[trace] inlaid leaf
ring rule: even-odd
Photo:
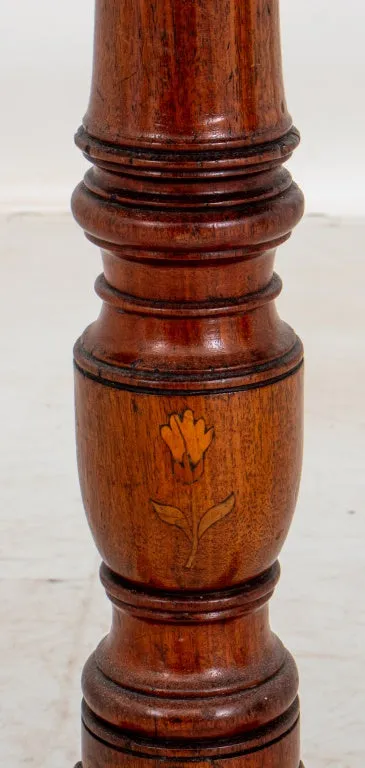
[[[228,498],[219,504],[210,508],[204,515],[200,521],[198,533],[200,540],[208,529],[231,513],[235,505],[235,495],[233,492]]]
[[[180,528],[186,535],[191,542],[192,540],[192,536],[187,519],[181,510],[173,506],[165,505],[152,501],[152,505],[155,512],[162,521],[170,525]]]

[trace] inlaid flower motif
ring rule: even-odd
[[[169,448],[174,462],[173,466],[175,476],[184,483],[189,484],[193,484],[202,476],[204,469],[204,458],[205,454],[212,442],[214,434],[214,428],[207,429],[203,417],[195,422],[192,410],[186,410],[181,418],[179,414],[174,414],[170,417],[169,424],[161,427],[161,435],[164,441]]]
[[[193,486],[203,474],[205,455],[211,445],[214,435],[214,427],[207,429],[203,417],[195,421],[192,409],[186,409],[182,416],[176,413],[172,414],[167,425],[163,425],[160,429],[161,436],[171,452],[174,474],[184,484]],[[189,509],[185,511],[174,505],[151,499],[151,503],[154,511],[160,520],[167,525],[176,527],[185,534],[190,543],[190,552],[185,567],[190,570],[195,562],[198,552],[200,541],[210,529],[232,513],[236,504],[235,494],[231,493],[221,502],[201,511],[200,500],[195,504],[193,487],[186,496],[190,501]]]

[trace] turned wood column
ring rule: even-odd
[[[96,0],[94,68],[90,104],[75,141],[93,166],[73,195],[73,212],[89,239],[101,248],[104,269],[95,286],[103,302],[99,318],[85,332],[75,346],[77,440],[80,481],[88,521],[103,562],[100,575],[113,608],[112,629],[88,661],[83,672],[83,768],[135,768],[210,765],[216,761],[219,768],[300,768],[297,670],[294,661],[269,627],[268,602],[279,577],[277,558],[287,534],[296,503],[302,460],[302,345],[292,329],[278,317],[274,301],[281,289],[281,279],[273,272],[275,248],[287,238],[303,212],[303,196],[283,166],[300,140],[287,109],[282,84],[278,0]]]

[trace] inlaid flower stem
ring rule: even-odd
[[[199,518],[196,509],[195,505],[192,505],[191,513],[192,519],[192,532],[193,536],[192,543],[192,547],[190,555],[185,567],[188,569],[191,569],[195,560],[197,554],[199,543],[199,537],[198,533],[199,525]]]

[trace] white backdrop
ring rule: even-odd
[[[0,0],[0,62],[1,130],[2,144],[0,190],[0,209],[67,208],[71,191],[80,178],[84,167],[83,159],[72,145],[72,136],[79,124],[88,99],[92,50],[93,0]],[[285,76],[289,108],[302,134],[303,142],[290,166],[306,194],[308,212],[342,215],[365,215],[365,197],[362,180],[365,163],[365,104],[364,91],[365,47],[364,43],[365,3],[360,0],[281,0]]]

